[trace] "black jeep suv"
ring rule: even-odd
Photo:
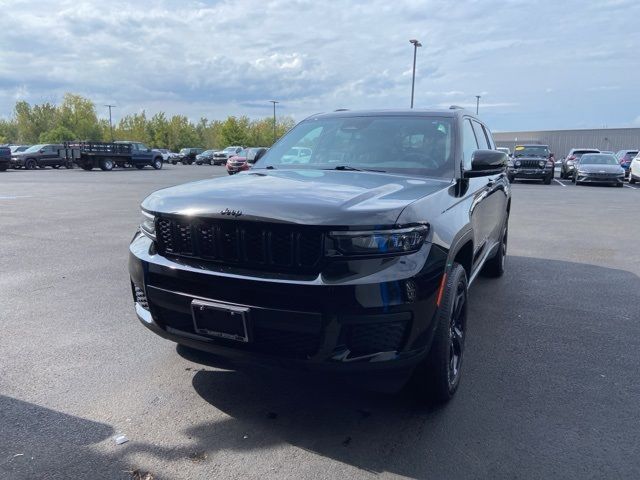
[[[508,175],[509,181],[512,182],[517,178],[542,180],[543,183],[549,185],[554,177],[555,165],[547,145],[519,145],[515,147],[512,161],[509,162]]]
[[[344,111],[312,116],[296,126],[259,159],[251,170],[232,176],[201,181],[157,191],[143,200],[141,225],[129,247],[129,270],[135,309],[142,323],[159,335],[183,345],[233,359],[329,371],[388,390],[410,383],[421,396],[440,403],[452,397],[458,387],[467,332],[467,289],[481,270],[490,276],[499,277],[504,272],[510,202],[506,154],[496,150],[490,130],[472,114],[457,108],[449,110]],[[312,152],[303,161],[292,163],[286,159],[290,149],[302,146]]]

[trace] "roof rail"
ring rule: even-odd
[[[333,111],[336,112],[349,111],[349,109],[345,108],[340,108]]]
[[[452,105],[448,108],[451,110],[462,110],[465,108],[457,105]]]

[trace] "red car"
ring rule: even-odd
[[[245,148],[238,154],[229,158],[226,163],[226,168],[229,175],[237,173],[241,171],[249,170],[255,161],[264,155],[264,153],[269,149],[262,147],[257,147],[255,148]]]

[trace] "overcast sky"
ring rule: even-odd
[[[519,1],[372,0],[364,1],[250,0],[193,2],[176,0],[14,1],[0,0],[3,22],[0,32],[0,118],[9,116],[18,98],[34,103],[59,101],[64,92],[78,93],[93,99],[101,117],[107,116],[106,102],[115,104],[114,117],[141,111],[185,114],[195,121],[203,115],[211,119],[244,114],[254,118],[271,115],[271,99],[280,100],[279,112],[300,120],[309,114],[341,108],[399,108],[409,107],[413,51],[408,39],[417,38],[424,44],[418,51],[415,103],[417,108],[460,105],[475,109],[475,95],[481,95],[480,114],[494,130],[640,126],[640,0],[584,1],[558,0]]]

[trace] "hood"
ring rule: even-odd
[[[623,173],[622,167],[618,165],[609,165],[587,164],[581,164],[577,167],[579,171],[584,171],[594,173]]]
[[[142,207],[150,212],[201,216],[205,217],[230,219],[230,214],[242,212],[234,218],[245,220],[335,226],[347,225],[387,226],[394,225],[399,215],[405,207],[414,201],[449,187],[451,181],[368,172],[305,170],[262,170],[245,172],[231,176],[196,182],[160,190],[152,194],[143,201]]]

